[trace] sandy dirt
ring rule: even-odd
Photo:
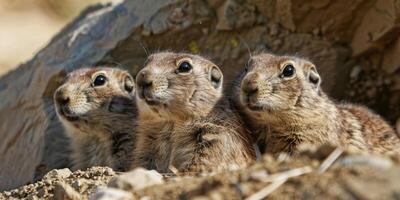
[[[308,149],[294,158],[290,158],[285,155],[274,157],[270,155],[264,155],[261,160],[244,169],[233,171],[220,172],[215,174],[186,175],[178,175],[164,174],[163,184],[148,185],[147,187],[135,190],[130,187],[108,183],[117,180],[119,175],[107,167],[93,167],[84,171],[79,170],[73,173],[67,169],[55,170],[49,172],[41,181],[21,187],[17,189],[0,193],[0,198],[9,199],[88,199],[108,199],[99,194],[99,190],[104,190],[106,185],[119,190],[106,190],[114,195],[121,193],[130,195],[128,199],[256,199],[268,197],[274,199],[400,199],[400,191],[400,166],[397,160],[366,155],[358,155],[340,151],[332,147],[325,146],[317,149]],[[335,153],[339,153],[339,158],[335,157]]]

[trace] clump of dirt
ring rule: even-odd
[[[10,191],[0,193],[0,198],[27,199],[88,199],[102,199],[129,194],[125,199],[218,199],[258,199],[268,197],[272,199],[308,199],[313,198],[336,199],[400,199],[400,166],[398,160],[367,155],[359,155],[341,151],[329,146],[324,146],[319,148],[307,149],[295,157],[290,157],[284,154],[277,156],[265,155],[258,161],[246,168],[235,171],[228,171],[212,174],[187,174],[177,175],[163,174],[163,181],[136,190],[126,186],[122,187],[112,183],[120,177],[112,169],[105,167],[95,167],[82,171],[71,172],[67,169],[50,171],[41,181]],[[154,175],[155,171],[137,170],[137,172]]]
[[[116,172],[114,172],[111,168],[105,167],[93,167],[83,171],[79,170],[72,173],[68,168],[49,171],[43,178],[43,179],[35,183],[26,185],[14,190],[2,192],[0,195],[0,199],[4,198],[7,199],[49,199],[53,197],[55,193],[64,193],[63,189],[69,190],[69,186],[78,194],[83,196],[87,196],[91,192],[98,186],[104,186],[109,182],[111,178],[116,176]]]

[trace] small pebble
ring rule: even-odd
[[[115,175],[115,172],[110,168],[106,168],[104,174],[107,175]]]
[[[348,167],[349,166],[355,166],[357,165],[366,166],[372,167],[377,169],[386,170],[391,167],[393,166],[393,162],[391,160],[373,155],[350,155],[341,159],[340,162],[343,165]]]
[[[127,200],[134,199],[132,194],[130,193],[119,189],[102,187],[98,187],[95,191],[94,193],[89,196],[89,200],[116,200],[114,199],[123,200]]]
[[[267,171],[265,170],[260,170],[253,172],[250,174],[250,178],[254,180],[261,180],[267,178],[269,175]]]
[[[67,178],[73,173],[67,168],[63,168],[65,169],[58,169],[52,170],[45,175],[43,179],[43,180],[58,179],[58,180],[61,179]]]
[[[275,36],[279,34],[279,25],[277,24],[272,24],[269,28],[269,33],[271,36]]]
[[[150,200],[152,199],[148,196],[143,196],[145,197],[141,197],[140,200]]]
[[[154,170],[147,170],[143,168],[137,168],[129,172],[124,173],[119,176],[115,177],[109,184],[109,186],[120,189],[127,190],[137,190],[153,185],[157,184],[161,184],[164,182],[163,177],[163,176],[156,171]]]
[[[351,71],[350,76],[351,79],[356,80],[358,79],[360,74],[361,74],[362,70],[362,67],[358,65],[356,65],[356,67],[355,65]]]
[[[28,196],[25,198],[28,200],[38,200],[40,199],[36,196],[32,194]]]
[[[40,188],[37,192],[38,197],[44,197],[47,193],[47,192],[44,188]]]
[[[315,28],[313,31],[313,35],[315,36],[319,36],[320,34],[320,29],[319,28]]]
[[[50,180],[44,180],[44,184],[47,185],[51,185],[52,183],[52,181]]]
[[[63,199],[74,200],[78,200],[82,199],[82,196],[69,185],[65,183],[61,182],[60,182],[56,184],[54,191],[54,198],[57,199]]]
[[[70,185],[74,188],[74,189],[79,190],[79,189],[82,185],[82,181],[81,180],[77,180],[75,181]]]
[[[273,41],[273,45],[276,47],[280,46],[282,44],[282,40],[278,39],[277,39]]]

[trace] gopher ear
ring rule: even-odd
[[[135,84],[134,80],[130,74],[128,73],[127,72],[123,78],[123,84],[124,88],[123,89],[129,93],[131,94],[135,92],[134,90],[135,88]]]
[[[216,66],[212,66],[209,72],[209,79],[214,88],[218,89],[219,88],[222,86],[223,79],[223,75],[219,68]]]
[[[307,62],[306,64],[305,62],[306,76],[309,82],[313,85],[315,89],[319,90],[319,88],[321,83],[321,79],[319,74],[314,64],[310,63]]]

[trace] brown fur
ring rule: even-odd
[[[133,152],[135,137],[135,120],[136,116],[135,95],[135,89],[133,79],[128,72],[115,68],[98,67],[96,68],[86,68],[77,70],[67,75],[65,83],[56,90],[54,97],[57,113],[66,130],[67,134],[71,139],[73,152],[72,156],[73,164],[73,169],[84,169],[96,165],[113,167],[111,168],[124,171],[130,168],[133,158]],[[101,74],[108,78],[104,85],[98,86],[94,86],[94,79]]]
[[[188,54],[165,52],[151,55],[143,69],[137,74],[137,98],[139,115],[138,122],[138,141],[135,153],[135,166],[141,166],[163,172],[167,171],[171,164],[180,171],[189,171],[196,172],[206,170],[213,170],[244,166],[254,159],[254,153],[251,148],[251,143],[249,135],[238,117],[231,112],[228,105],[223,103],[221,99],[222,93],[222,73],[215,64],[199,56]],[[187,62],[191,64],[192,70],[186,73],[178,73],[178,67],[181,62]]]
[[[392,128],[380,117],[364,107],[348,104],[334,104],[320,88],[321,79],[314,65],[309,61],[295,57],[283,56],[278,56],[270,54],[259,54],[250,59],[245,73],[234,84],[234,96],[233,100],[251,128],[266,145],[265,151],[275,153],[283,151],[291,153],[296,152],[299,145],[308,143],[317,145],[327,143],[364,152],[387,154],[398,154],[400,150],[400,141]],[[291,77],[282,77],[282,71],[287,64],[292,64],[295,68],[295,74]]]

